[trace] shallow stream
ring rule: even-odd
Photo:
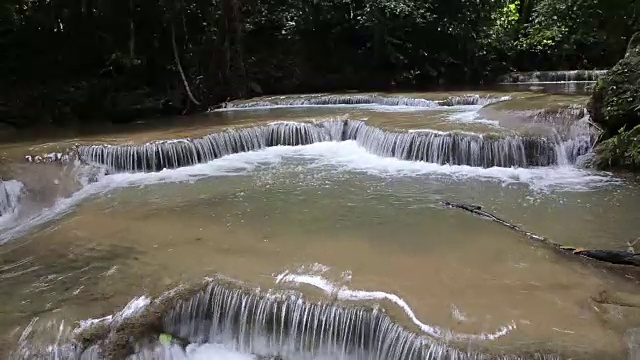
[[[525,354],[556,355],[562,359],[625,359],[629,350],[628,329],[640,327],[640,318],[600,306],[591,299],[602,292],[637,295],[639,278],[583,259],[570,259],[494,223],[439,203],[444,200],[476,204],[504,219],[563,244],[600,249],[623,249],[637,237],[640,187],[630,179],[577,166],[588,155],[594,139],[583,113],[571,110],[535,117],[541,110],[536,93],[480,93],[473,102],[452,93],[395,95],[392,101],[385,95],[354,95],[269,98],[234,104],[174,128],[35,143],[2,145],[4,182],[0,190],[0,333],[0,354],[20,359],[55,342],[60,346],[69,340],[61,334],[80,325],[79,321],[111,314],[140,296],[156,297],[177,286],[219,275],[242,282],[242,289],[263,289],[254,311],[271,296],[294,293],[308,301],[327,301],[338,310],[355,306],[380,307],[402,328],[437,345],[440,352],[420,356],[408,335],[387,335],[375,351],[354,340],[356,332],[324,334],[321,330],[302,347],[261,343],[240,314],[238,329],[226,333],[224,320],[217,325],[223,335],[193,330],[189,335],[191,358],[240,359],[277,354],[285,358],[417,358],[440,359],[495,358],[500,355],[528,358]],[[354,326],[349,317],[311,315],[312,309],[291,315],[298,321],[347,329]],[[78,157],[44,163],[26,163],[22,156],[68,149],[75,144]],[[576,108],[585,98],[577,95],[548,95],[548,109]],[[219,299],[224,309],[247,309],[248,304],[230,296]],[[190,324],[195,327],[210,307],[192,308]],[[288,339],[310,335],[288,327]],[[70,352],[58,351],[58,358],[77,358]],[[194,140],[144,143],[188,137]],[[85,358],[102,358],[107,355],[85,354]],[[203,328],[215,326],[202,319]]]

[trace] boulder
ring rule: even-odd
[[[640,124],[640,31],[632,37],[625,57],[609,71],[605,77],[598,81],[588,105],[589,112],[593,121],[601,126],[607,137],[615,136],[623,127],[629,130]]]

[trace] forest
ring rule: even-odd
[[[512,71],[580,69],[608,69],[624,56],[629,39],[640,27],[640,0],[192,0],[3,0],[0,10],[0,122],[16,127],[27,127],[37,124],[68,125],[89,119],[125,122],[142,116],[196,112],[215,106],[223,101],[261,94],[298,93],[357,89],[362,90],[427,89],[436,87],[489,84],[499,75]]]

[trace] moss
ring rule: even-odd
[[[603,169],[620,168],[635,171],[640,170],[640,124],[629,131],[625,131],[625,126],[617,134],[602,142],[596,147],[593,165],[598,168]]]
[[[588,105],[588,109],[593,122],[599,125],[604,131],[604,140],[597,145],[593,165],[600,169],[617,168],[622,168],[636,171],[640,169],[640,31],[632,37],[625,57],[616,64],[603,79],[597,82]]]
[[[640,51],[637,42],[640,42],[640,33],[635,35],[630,43],[627,55],[614,66],[602,80],[597,83],[588,105],[589,111],[594,122],[598,124],[605,130],[607,137],[611,137],[617,134],[619,130],[626,126],[627,130],[640,124]]]

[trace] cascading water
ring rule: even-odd
[[[550,71],[528,72],[518,72],[505,75],[500,78],[498,82],[511,84],[520,83],[534,83],[557,82],[594,82],[606,75],[607,70],[576,70],[572,71]]]
[[[484,97],[477,95],[454,96],[443,100],[437,101],[418,98],[400,97],[373,95],[329,95],[307,98],[288,98],[241,102],[226,103],[223,108],[229,109],[241,109],[261,107],[288,106],[318,106],[341,105],[370,105],[393,106],[404,106],[411,107],[432,108],[440,106],[483,105],[507,99],[505,98]]]
[[[532,124],[543,124],[551,129],[554,135],[559,165],[567,165],[576,164],[580,158],[590,153],[594,146],[599,134],[599,130],[591,126],[590,119],[587,109],[582,106],[574,105],[554,110],[540,110],[529,116]]]
[[[467,165],[477,167],[511,167],[544,166],[556,164],[556,155],[554,145],[543,138],[528,138],[517,136],[501,137],[481,135],[470,133],[424,131],[404,132],[392,132],[369,126],[360,121],[349,121],[346,126],[346,139],[353,140],[369,151],[377,155],[387,157],[395,157],[402,160],[419,161],[441,164],[460,165]]]
[[[590,154],[596,141],[597,132],[594,132],[590,125],[589,120],[591,119],[586,114],[583,118],[570,124],[568,131],[560,135],[560,140],[558,146],[560,165],[576,164],[583,156]]]
[[[59,335],[55,345],[37,349],[24,337],[20,340],[22,348],[13,355],[12,359],[112,359],[113,346],[121,346],[120,350],[131,350],[128,359],[187,359],[183,344],[223,343],[235,350],[257,355],[259,359],[301,359],[310,358],[353,359],[458,359],[557,359],[554,355],[533,354],[526,356],[490,354],[464,348],[468,344],[448,343],[422,333],[415,333],[402,326],[380,309],[337,302],[311,302],[298,295],[276,295],[262,293],[233,284],[213,281],[194,291],[190,290],[178,295],[172,294],[152,302],[145,302],[146,308],[128,318],[121,312],[109,321],[82,328],[75,334]],[[231,154],[258,150],[274,146],[297,146],[330,141],[349,141],[375,155],[403,160],[478,167],[523,167],[573,164],[592,149],[594,138],[583,109],[571,109],[572,118],[567,131],[558,131],[554,136],[490,135],[462,132],[440,132],[431,130],[397,131],[378,128],[359,120],[337,119],[303,123],[295,122],[276,122],[268,125],[225,130],[202,137],[151,142],[140,144],[79,146],[77,153],[81,161],[100,167],[86,167],[101,176],[103,166],[111,172],[152,172],[204,163]],[[231,104],[230,107],[353,104],[374,104],[418,107],[475,105],[497,100],[475,96],[454,97],[438,102],[428,100],[374,96],[321,96],[300,99],[279,99],[258,103]],[[181,344],[161,345],[156,342],[158,332],[171,334]],[[16,193],[6,191],[6,183],[0,182],[0,215],[7,212],[3,195]],[[538,122],[542,123],[554,118],[553,114],[539,115]]]
[[[13,213],[17,208],[19,199],[23,192],[23,186],[20,182],[15,180],[5,181],[0,180],[0,217]]]
[[[112,171],[121,172],[151,172],[205,163],[223,156],[237,153],[257,150],[272,146],[285,145],[292,146],[312,144],[316,142],[332,140],[330,131],[326,128],[312,123],[302,123],[280,122],[265,126],[234,129],[211,134],[197,139],[182,139],[166,141],[153,142],[137,145],[105,145],[83,146],[78,148],[78,152],[81,159],[90,163],[105,165]]]
[[[228,130],[211,134],[201,138],[164,141],[135,145],[99,145],[78,147],[78,154],[83,161],[106,166],[113,172],[151,172],[209,162],[222,156],[242,152],[257,150],[272,146],[285,145],[289,146],[304,145],[325,141],[355,141],[368,151],[379,156],[394,157],[403,160],[481,167],[520,167],[556,165],[570,161],[559,158],[558,143],[553,139],[537,136],[504,136],[457,132],[415,131],[411,132],[386,130],[367,125],[364,121],[352,120],[328,120],[309,123],[279,122],[264,126]],[[571,152],[573,157],[581,155],[591,148],[576,145]]]
[[[210,280],[196,289],[185,288],[174,291],[152,302],[145,298],[134,299],[121,313],[76,330],[70,337],[83,340],[64,340],[40,350],[25,347],[13,354],[13,359],[19,360],[36,357],[42,358],[98,360],[116,358],[141,359],[177,359],[186,358],[181,347],[189,344],[225,344],[226,348],[258,356],[263,359],[378,359],[382,360],[421,359],[429,360],[532,359],[560,359],[556,356],[548,354],[506,355],[489,355],[473,350],[460,350],[452,343],[446,343],[408,330],[397,323],[381,309],[337,303],[308,301],[298,295],[269,295],[232,283]],[[155,341],[160,333],[165,333],[178,340],[173,346],[160,345]],[[22,337],[23,343],[30,336],[30,328]]]

